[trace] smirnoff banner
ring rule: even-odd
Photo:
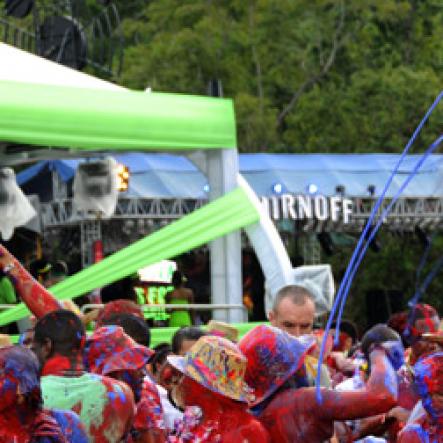
[[[329,220],[335,222],[340,221],[345,224],[348,224],[353,211],[353,204],[352,200],[338,196],[326,197],[322,195],[304,195],[282,194],[283,195],[268,197],[262,197],[261,202],[271,218],[275,220],[287,219],[298,220],[303,220],[316,219],[320,221],[324,221]]]

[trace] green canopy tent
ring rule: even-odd
[[[179,95],[125,91],[107,91],[61,86],[31,84],[6,81],[0,81],[0,141],[65,148],[89,150],[150,149],[161,150],[236,149],[235,117],[231,100]],[[259,214],[243,189],[236,189],[202,208],[71,277],[50,289],[60,299],[72,298],[131,274],[138,268],[179,254],[258,221]],[[0,315],[0,325],[6,324],[24,317],[28,312],[22,304]]]
[[[125,90],[109,91],[61,86],[31,84],[7,81],[0,81],[0,141],[22,143],[63,148],[67,147],[85,150],[175,150],[236,148],[236,136],[235,119],[232,100],[226,99],[159,93],[151,93]]]

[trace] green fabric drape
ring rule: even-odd
[[[104,260],[85,269],[50,288],[51,292],[60,300],[74,298],[95,289],[132,274],[141,268],[175,256],[209,242],[217,238],[258,221],[259,214],[247,195],[240,187],[186,216],[104,259]],[[21,304],[0,314],[0,326],[16,321],[27,315],[29,311]]]
[[[35,145],[93,150],[153,150],[172,150],[226,148],[236,148],[236,136],[235,119],[232,100],[228,99],[161,93],[151,93],[136,91],[110,91],[59,86],[31,84],[6,81],[0,81],[0,140]]]

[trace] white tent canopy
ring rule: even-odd
[[[11,81],[52,85],[113,90],[124,90],[124,88],[114,84],[64,66],[11,46],[4,43],[0,43],[0,75],[0,80],[5,81]]]

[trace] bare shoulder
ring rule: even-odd
[[[117,405],[121,409],[123,405],[127,405],[128,408],[133,408],[135,403],[133,393],[131,389],[127,384],[111,378],[105,376],[101,376],[101,382],[105,385],[109,400],[113,403]]]

